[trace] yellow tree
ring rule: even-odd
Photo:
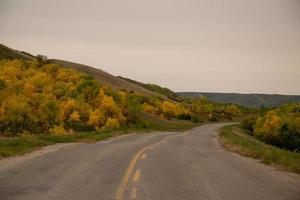
[[[78,111],[75,111],[70,115],[69,119],[74,122],[82,121],[80,119],[79,111],[78,113]]]
[[[165,101],[161,104],[161,108],[165,117],[169,119],[176,116],[177,108],[176,104],[173,103],[169,101]]]
[[[116,129],[120,127],[120,125],[117,119],[113,118],[108,118],[105,124],[104,129]]]
[[[268,111],[270,112],[267,112],[266,116],[262,117],[259,117],[256,122],[254,130],[255,135],[260,136],[264,138],[272,138],[276,137],[281,126],[283,121],[278,115],[277,112],[273,111]]]
[[[74,99],[70,99],[66,101],[61,104],[60,109],[60,118],[61,120],[65,120],[69,118],[69,116],[75,108],[76,103]]]
[[[99,109],[95,109],[97,110],[91,111],[90,110],[89,117],[87,124],[92,126],[97,130],[98,130],[103,126],[105,122],[105,118],[104,113]]]
[[[153,106],[147,103],[144,103],[143,106],[143,111],[153,115],[157,114],[156,113],[156,108]]]
[[[106,115],[109,117],[111,117],[118,113],[118,108],[116,104],[116,103],[111,96],[104,95],[102,101],[101,105],[101,109],[103,109],[104,110]]]

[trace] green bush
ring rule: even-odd
[[[191,120],[191,118],[192,118],[190,114],[186,113],[181,113],[183,114],[179,114],[176,118],[182,120]]]
[[[194,123],[196,123],[200,122],[200,120],[198,116],[196,115],[192,115],[191,117],[191,121]]]
[[[256,123],[257,117],[256,115],[251,115],[247,116],[243,119],[241,123],[242,127],[243,128],[251,132],[253,132],[255,123]]]

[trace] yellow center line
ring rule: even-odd
[[[123,199],[125,190],[131,175],[134,168],[138,160],[143,153],[145,151],[150,148],[151,149],[153,149],[153,146],[157,144],[161,141],[165,139],[165,138],[161,140],[160,141],[153,144],[147,146],[137,152],[132,159],[128,167],[125,172],[125,173],[117,190],[115,197],[116,200],[121,200]],[[168,137],[170,137],[169,135]]]
[[[146,159],[147,158],[147,154],[143,154],[141,157],[141,159]]]
[[[141,169],[137,170],[133,178],[133,182],[138,182],[140,178],[141,174],[141,170],[139,170]]]
[[[132,188],[130,196],[130,199],[135,200],[137,197],[137,188]]]
[[[148,145],[150,146],[147,146],[137,152],[131,161],[125,173],[117,190],[116,194],[115,199],[120,200],[124,199],[123,198],[125,189],[129,180],[131,174],[133,170],[135,165],[136,165],[137,161],[143,152],[152,146],[153,145]]]

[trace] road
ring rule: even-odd
[[[278,170],[260,163],[254,159],[248,158],[223,150],[218,143],[217,133],[222,124],[207,124],[183,133],[162,132],[124,135],[96,143],[62,144],[47,147],[24,156],[0,160],[0,200],[98,200],[123,199],[160,200],[260,200],[282,200],[286,199],[295,200],[300,200],[300,179],[299,175]]]

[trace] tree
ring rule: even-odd
[[[52,99],[45,98],[41,103],[38,110],[37,115],[38,121],[40,128],[36,130],[40,130],[41,132],[39,133],[49,133],[49,129],[55,125],[58,125],[60,122],[58,117],[59,113],[59,107],[57,104],[56,100]],[[32,132],[35,132],[33,129]]]
[[[2,112],[5,111],[4,113],[5,115],[1,117],[5,125],[4,126],[7,132],[12,134],[15,135],[22,133],[27,128],[28,124],[29,116],[31,109],[30,110],[30,105],[28,103],[28,99],[24,98],[17,98],[14,96],[10,96],[12,97],[7,98],[5,102],[1,102],[3,103],[2,108]]]
[[[38,63],[38,67],[40,67],[47,63],[47,56],[42,55],[38,55],[37,54],[36,59]]]
[[[42,69],[42,70],[52,77],[53,78],[55,78],[59,70],[59,66],[55,64],[47,64],[43,66]]]
[[[63,126],[61,125],[57,126],[54,126],[54,127],[49,130],[51,131],[49,131],[51,135],[63,135],[67,133]]]
[[[240,109],[235,105],[230,105],[226,107],[226,111],[232,116],[239,116],[241,113]]]
[[[120,127],[120,125],[117,119],[113,118],[108,118],[105,124],[104,129],[116,129]]]
[[[65,120],[69,118],[70,114],[74,111],[76,104],[75,100],[73,99],[68,99],[68,100],[62,103],[60,107],[60,118],[61,120]]]
[[[165,117],[168,119],[169,119],[176,116],[177,111],[177,107],[176,104],[173,103],[168,101],[164,101],[161,105],[161,108]]]
[[[70,120],[76,122],[80,121],[80,116],[78,111],[74,111],[70,116]]]
[[[6,85],[4,80],[0,79],[0,91],[4,89],[5,89]]]
[[[147,103],[144,103],[143,106],[143,111],[151,114],[154,115],[156,114],[156,108],[153,106]]]
[[[97,110],[91,111],[90,110],[89,119],[87,123],[92,126],[97,130],[99,130],[104,126],[105,122],[105,116],[103,112],[99,109],[95,109]]]
[[[101,106],[101,109],[105,110],[104,111],[106,116],[108,117],[112,117],[116,115],[119,111],[117,106],[115,102],[112,97],[108,96],[105,95],[102,100]]]
[[[272,144],[277,144],[278,142],[278,138],[279,130],[281,127],[283,121],[282,120],[275,111],[270,111],[263,117],[259,117],[256,122],[254,129],[254,135],[259,137],[267,142],[274,143]]]

